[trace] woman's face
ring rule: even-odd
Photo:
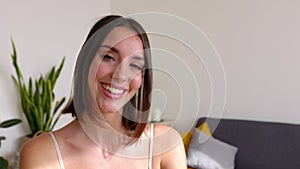
[[[142,71],[144,67],[144,57],[143,44],[141,40],[135,32],[125,27],[116,27],[109,33],[105,39],[97,52],[95,57],[92,62],[91,67],[89,71],[89,80],[90,88],[91,92],[94,92],[96,101],[99,108],[102,113],[107,113],[116,112],[122,109],[123,106],[133,97],[140,87],[142,83]]]

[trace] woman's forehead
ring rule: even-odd
[[[134,37],[138,37],[137,33],[134,31],[126,27],[116,27],[107,35],[103,42],[103,44],[112,46],[116,46],[119,43],[127,39]]]
[[[143,43],[141,39],[137,34],[137,33],[125,27],[117,27],[111,31],[101,45],[99,50],[105,48],[107,49],[105,50],[111,50],[118,53],[126,56],[133,55],[133,54],[138,55],[142,57],[144,56],[144,52]]]

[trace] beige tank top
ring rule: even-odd
[[[148,165],[148,169],[152,169],[152,163],[153,147],[153,136],[154,130],[154,126],[151,122],[150,127],[150,135],[149,148]],[[49,132],[50,134],[55,147],[56,152],[60,167],[60,169],[65,169],[61,153],[59,147],[58,143],[56,139],[56,138],[52,132]]]

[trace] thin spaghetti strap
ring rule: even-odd
[[[154,124],[152,123],[150,123],[150,137],[149,150],[148,165],[148,169],[152,169],[152,165],[153,151],[153,141],[154,135],[153,137],[154,133],[153,135],[154,131]]]
[[[58,143],[53,133],[51,132],[49,132],[52,138],[52,140],[54,144],[57,156],[59,161],[60,169],[65,169],[64,166],[60,150],[58,144]]]

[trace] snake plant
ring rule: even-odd
[[[32,133],[27,136],[32,137],[38,134],[38,133],[52,131],[54,127],[59,119],[61,115],[57,110],[61,107],[65,100],[65,97],[62,98],[55,102],[55,96],[53,91],[56,82],[60,74],[64,64],[65,58],[63,58],[57,70],[54,65],[45,77],[41,75],[38,79],[34,79],[34,80],[30,77],[27,85],[25,82],[17,61],[17,54],[15,44],[11,39],[13,51],[12,58],[12,62],[16,72],[16,76],[12,76],[13,80],[18,88],[20,96],[22,110],[27,120]]]
[[[16,125],[22,121],[19,119],[11,119],[0,123],[0,128],[6,128]],[[8,169],[8,160],[1,156],[0,159],[0,169]],[[1,147],[1,141],[7,139],[3,136],[0,136],[0,149]]]

